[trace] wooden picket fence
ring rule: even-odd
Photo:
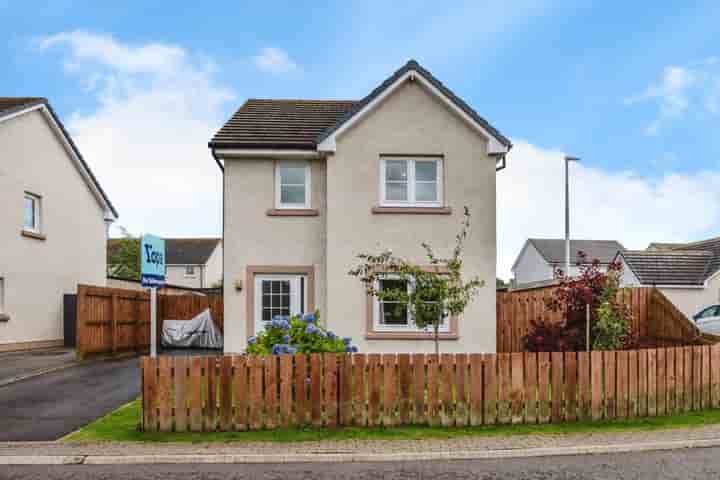
[[[650,343],[656,346],[673,346],[716,343],[720,338],[710,335],[705,335],[655,287],[623,288],[618,293],[618,301],[630,307],[632,332],[636,334],[641,343]],[[523,338],[531,331],[531,321],[538,319],[555,322],[561,322],[563,318],[563,312],[551,312],[546,307],[546,301],[551,298],[556,287],[551,286],[523,290],[497,291],[496,316],[496,329],[497,351],[505,353],[523,351]]]
[[[563,422],[648,417],[720,407],[720,345],[622,351],[429,355],[421,354],[326,354],[270,356],[176,357],[141,358],[143,425],[144,431],[240,431],[311,425],[319,427],[354,426],[394,426],[411,424],[453,426]]]
[[[150,303],[149,294],[143,291],[84,285],[79,285],[77,295],[76,344],[77,355],[81,358],[92,354],[114,354],[127,352],[148,350],[150,342]],[[207,308],[211,309],[213,320],[222,332],[224,320],[222,295],[215,294],[203,295],[194,295],[158,294],[158,342],[162,326],[162,320],[167,319],[189,320]]]

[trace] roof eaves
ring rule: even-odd
[[[116,219],[119,218],[119,214],[105,192],[76,145],[56,113],[49,103],[48,101],[45,106],[59,127],[62,133],[66,139],[85,170],[110,210]]]
[[[508,138],[503,135],[465,102],[423,67],[416,60],[411,60],[384,81],[344,115],[332,126],[327,129],[317,137],[316,143],[319,144],[331,135],[385,90],[392,85],[406,73],[413,70],[421,75],[436,88],[439,90],[455,104],[459,108],[491,134],[504,146],[509,150],[512,148],[512,143]]]
[[[33,107],[40,105],[45,105],[49,107],[49,103],[47,99],[39,97],[6,109],[0,110],[0,119],[10,116],[14,114]]]

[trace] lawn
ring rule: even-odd
[[[377,440],[411,440],[431,438],[444,439],[469,436],[500,436],[534,434],[554,434],[650,430],[704,426],[720,423],[720,410],[709,410],[672,416],[601,422],[579,422],[563,424],[487,426],[479,427],[456,427],[450,428],[415,426],[388,428],[365,428],[351,427],[332,429],[306,428],[284,429],[247,432],[222,432],[154,433],[143,433],[138,430],[141,414],[140,401],[136,400],[101,418],[64,438],[63,441],[128,441],[151,442],[221,442],[244,441],[285,442],[358,439]]]

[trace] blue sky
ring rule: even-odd
[[[564,151],[584,158],[574,169],[573,231],[584,237],[614,238],[636,249],[651,241],[682,241],[717,235],[720,204],[716,188],[720,182],[720,137],[715,135],[720,113],[720,49],[717,45],[720,21],[720,2],[678,2],[666,7],[654,2],[545,1],[451,2],[446,12],[438,11],[436,2],[257,2],[246,6],[238,2],[126,2],[112,6],[98,6],[101,2],[55,2],[0,2],[0,14],[11,29],[0,30],[0,54],[5,73],[0,78],[0,95],[47,96],[64,120],[121,213],[121,224],[136,233],[150,230],[163,235],[212,235],[220,233],[219,175],[205,147],[208,137],[247,97],[322,98],[360,98],[411,57],[417,59],[517,144],[509,167],[498,176],[498,272],[504,278],[525,237],[563,235],[560,160]],[[150,190],[158,201],[149,209],[145,192]]]

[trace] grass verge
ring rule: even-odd
[[[557,434],[660,430],[664,429],[697,427],[720,423],[720,410],[709,410],[662,417],[596,422],[580,422],[561,424],[485,426],[479,427],[455,427],[449,428],[418,426],[409,426],[390,428],[367,428],[349,427],[334,429],[302,428],[241,432],[142,433],[138,428],[141,417],[140,401],[131,402],[75,432],[64,437],[62,441],[123,441],[146,442],[220,442],[243,441],[288,442],[334,440],[390,440],[445,439],[470,436],[498,436],[540,434]]]

